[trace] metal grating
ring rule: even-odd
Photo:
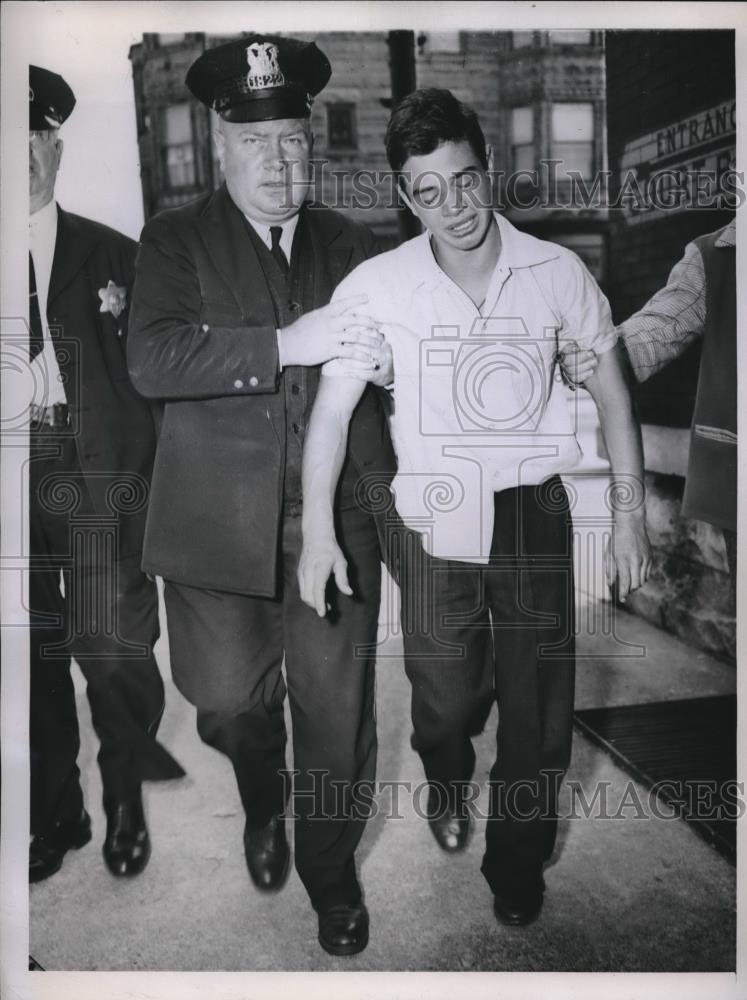
[[[657,790],[658,796],[731,862],[736,864],[736,820],[741,808],[736,786],[736,742],[737,708],[736,696],[714,696],[691,699],[626,706],[581,710],[574,713],[575,724],[582,733],[606,751],[626,772],[649,788],[666,781],[669,787]]]

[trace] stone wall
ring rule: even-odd
[[[626,608],[656,625],[673,633],[694,646],[722,659],[736,662],[736,623],[723,535],[720,530],[705,522],[682,517],[681,510],[689,446],[689,430],[644,424],[642,428],[645,473],[647,527],[653,550],[653,571],[646,585],[627,599]],[[609,461],[599,429],[597,435],[597,455]]]
[[[684,479],[678,476],[666,476],[650,472],[646,474],[647,496],[647,525],[654,550],[653,571],[647,584],[627,600],[627,607],[654,624],[676,634],[686,642],[723,659],[734,661],[736,654],[736,625],[730,595],[730,584],[722,533],[711,525],[682,517],[680,513]]]

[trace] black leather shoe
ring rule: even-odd
[[[509,926],[522,926],[530,924],[539,917],[543,903],[544,881],[517,889],[504,889],[494,894],[494,912],[497,919],[502,923]]]
[[[143,871],[150,857],[151,847],[145,820],[141,795],[125,800],[105,799],[104,808],[107,818],[107,831],[103,849],[103,853],[107,867],[112,874],[119,877],[132,877]]]
[[[447,853],[457,853],[464,849],[468,840],[470,829],[470,814],[461,802],[451,807],[444,807],[439,801],[432,788],[429,794],[428,810],[429,826],[440,848]]]
[[[284,884],[288,874],[290,859],[290,850],[287,842],[283,817],[274,816],[265,827],[251,827],[247,822],[244,835],[245,856],[250,876],[255,886],[262,891],[271,892],[280,889]]]
[[[330,954],[339,956],[354,955],[364,950],[368,943],[369,931],[369,917],[365,905],[361,901],[354,904],[336,904],[318,911],[319,932],[318,939],[323,949]]]
[[[29,847],[29,882],[34,883],[44,880],[60,870],[66,852],[71,849],[79,849],[91,840],[91,821],[87,812],[83,810],[81,816],[75,820],[57,821],[45,834],[34,836]]]

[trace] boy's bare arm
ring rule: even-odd
[[[606,447],[609,455],[613,477],[614,532],[606,558],[607,577],[611,587],[617,579],[619,598],[624,601],[627,595],[642,585],[648,577],[651,566],[651,548],[645,525],[645,496],[642,449],[640,430],[635,417],[620,358],[619,345],[599,355],[599,363],[593,375],[587,380],[586,385],[596,404]]]
[[[333,505],[336,488],[346,451],[349,425],[353,412],[365,389],[366,382],[358,378],[345,376],[322,376],[313,409],[304,447],[302,480],[303,500],[303,546],[298,572],[301,598],[322,617],[326,614],[325,590],[330,574],[334,574],[337,587],[346,594],[352,594],[347,578],[347,563],[336,541]]]

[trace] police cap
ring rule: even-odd
[[[59,128],[70,115],[75,105],[76,100],[72,90],[60,75],[40,67],[29,65],[29,128],[32,132]]]
[[[191,66],[186,76],[186,85],[195,96],[229,122],[245,122],[310,117],[312,98],[323,89],[331,76],[331,67],[326,57],[314,43],[272,35],[250,34],[232,42],[206,50]]]

